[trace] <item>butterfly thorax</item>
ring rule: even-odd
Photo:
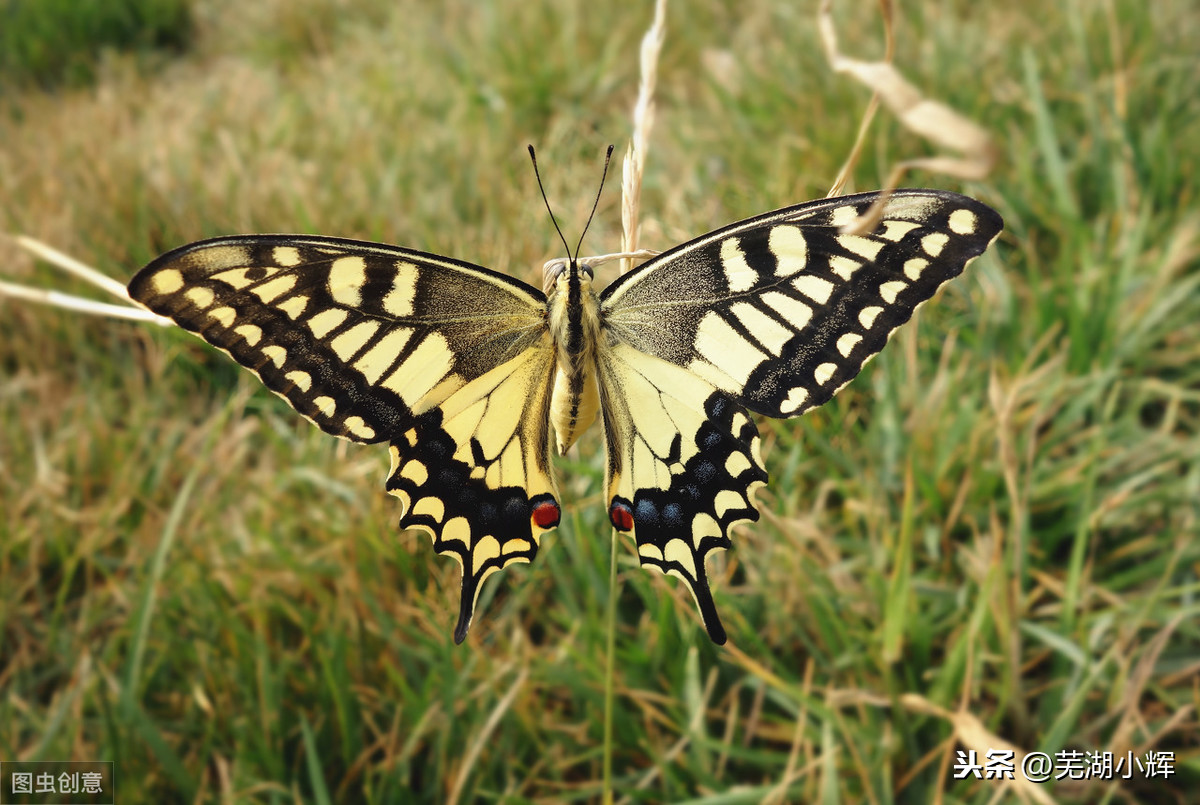
[[[596,381],[596,351],[601,335],[599,300],[592,284],[592,270],[572,259],[566,267],[559,267],[548,294],[549,328],[556,350],[557,368],[551,403],[551,421],[556,432],[559,452],[563,455],[594,420],[599,408],[599,396]]]

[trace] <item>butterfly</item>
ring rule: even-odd
[[[867,235],[843,232],[881,197],[871,193],[804,202],[729,225],[662,253],[596,292],[592,266],[575,258],[557,262],[547,277],[546,291],[478,265],[391,245],[310,235],[245,235],[204,240],[169,251],[140,270],[129,283],[130,297],[228,353],[320,429],[359,443],[389,443],[391,463],[386,489],[401,501],[400,526],[429,532],[436,552],[457,558],[463,571],[455,643],[465,640],[483,580],[512,563],[534,561],[542,535],[558,526],[563,511],[551,468],[552,448],[564,454],[599,415],[606,449],[605,498],[612,527],[633,536],[641,564],[681,578],[690,589],[711,640],[727,641],[709,586],[705,563],[712,552],[729,547],[732,526],[759,519],[753,495],[767,480],[752,412],[770,417],[793,418],[828,401],[884,347],[893,331],[995,240],[1004,225],[998,213],[974,199],[940,190],[900,189],[886,196],[878,225]]]

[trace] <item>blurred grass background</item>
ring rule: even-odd
[[[764,514],[710,570],[731,645],[710,646],[686,590],[640,570],[630,546],[621,549],[615,750],[618,799],[627,802],[1019,802],[994,781],[953,781],[950,766],[965,734],[1001,738],[1024,751],[1175,751],[1174,778],[1058,782],[1039,789],[1061,802],[1187,802],[1200,782],[1200,525],[1200,212],[1197,171],[1200,154],[1200,13],[1188,0],[1019,3],[908,2],[900,7],[896,64],[918,86],[994,131],[1004,158],[985,185],[920,174],[905,183],[960,189],[998,208],[1007,220],[1005,236],[829,405],[797,421],[761,423],[772,484],[759,498]],[[122,802],[591,802],[599,792],[608,538],[595,436],[559,465],[566,517],[533,566],[511,569],[487,584],[468,644],[451,643],[459,571],[418,533],[398,533],[396,501],[382,494],[387,455],[321,435],[225,357],[185,334],[0,301],[0,759],[115,759]],[[649,4],[401,2],[381,0],[199,1],[187,4],[182,55],[106,41],[81,76],[61,83],[0,65],[0,230],[38,237],[123,280],[159,252],[201,237],[242,232],[300,231],[389,241],[481,263],[532,281],[559,246],[539,200],[524,145],[538,146],[548,193],[569,233],[583,224],[607,143],[625,146]],[[824,194],[852,143],[868,93],[824,64],[812,3],[699,1],[670,7],[642,207],[643,245],[664,248],[733,220]],[[881,114],[849,190],[874,189],[893,163],[927,148]],[[871,4],[838,3],[841,46],[860,59],[882,55],[879,15]],[[85,291],[0,241],[6,279]],[[619,192],[611,181],[584,251],[613,251],[619,243]],[[15,30],[9,0],[4,41],[43,35]],[[90,49],[51,33],[50,48]]]
[[[107,51],[123,53],[134,58],[151,60],[162,57],[158,51],[181,51],[193,36],[190,0],[0,0],[0,83],[47,89],[94,84]]]

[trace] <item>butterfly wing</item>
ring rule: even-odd
[[[321,237],[283,235],[220,238],[192,244],[163,255],[141,270],[129,284],[131,297],[225,351],[322,430],[362,443],[391,442],[392,468],[386,487],[404,503],[400,525],[430,532],[437,552],[453,555],[464,568],[456,641],[464,639],[483,579],[509,563],[533,560],[540,535],[557,525],[559,510],[549,464],[548,406],[554,359],[542,294],[530,286],[478,266],[380,244]]]
[[[705,559],[710,552],[730,547],[729,532],[735,523],[759,519],[751,498],[768,477],[761,462],[757,429],[744,407],[691,371],[618,343],[597,353],[608,464],[606,475],[610,520],[619,531],[633,531],[641,564],[684,579],[693,595],[711,639],[721,645],[727,640],[707,583]]]
[[[663,253],[610,285],[601,296],[601,314],[611,347],[602,351],[601,382],[635,390],[605,396],[605,424],[608,429],[610,518],[619,530],[633,530],[642,563],[683,577],[691,587],[713,640],[724,642],[703,569],[706,554],[729,545],[729,529],[737,521],[758,519],[751,494],[767,477],[757,456],[757,434],[741,407],[773,417],[793,417],[826,402],[884,347],[891,333],[998,235],[1003,220],[987,206],[958,194],[932,190],[897,190],[886,201],[879,226],[870,235],[843,235],[840,228],[864,213],[880,195],[870,193],[806,203],[739,222]],[[689,461],[665,462],[652,446],[667,422],[679,427],[682,448],[695,450]],[[694,416],[677,420],[664,414],[666,397],[673,394],[688,403]],[[645,443],[657,461],[639,459],[639,443]],[[717,497],[693,502],[698,489]]]
[[[1003,227],[1001,217],[984,204],[958,194],[933,190],[897,190],[887,199],[878,228],[870,235],[842,235],[840,227],[864,213],[879,196],[877,192],[817,201],[783,209],[728,226],[662,254],[611,284],[601,297],[606,322],[618,339],[640,350],[691,370],[756,412],[773,417],[794,417],[826,402],[884,347],[891,333],[945,282],[961,273],[966,263],[983,252]]]

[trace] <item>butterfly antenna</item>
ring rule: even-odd
[[[591,212],[581,234],[575,250],[575,256],[573,259],[577,260],[584,236],[589,228],[598,206],[614,149],[614,145],[610,144],[607,149],[602,177]]]
[[[547,198],[542,181],[538,169],[534,147],[530,144],[528,150],[532,161],[536,179],[547,210],[566,250],[569,258],[570,254],[569,247],[555,217]]]

